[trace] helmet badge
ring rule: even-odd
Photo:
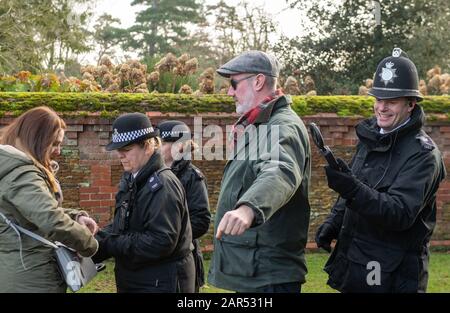
[[[398,77],[395,72],[396,72],[396,69],[394,67],[393,69],[394,63],[390,62],[387,62],[384,68],[382,68],[382,71],[379,76],[380,76],[386,87],[388,83],[392,83],[394,82],[394,78]]]
[[[395,57],[400,57],[402,53],[402,50],[399,48],[394,48],[393,51],[392,56]]]

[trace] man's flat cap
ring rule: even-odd
[[[279,63],[274,56],[261,51],[247,51],[236,57],[232,59],[220,67],[217,71],[218,74],[224,77],[229,77],[232,75],[243,73],[253,73],[258,74],[260,73],[265,75],[274,77],[278,77],[279,73],[280,67]]]

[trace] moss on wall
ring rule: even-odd
[[[371,116],[373,113],[373,108],[374,98],[369,96],[297,96],[293,96],[293,108],[298,114],[303,116],[316,114],[319,113],[335,113],[341,116],[353,116],[357,115],[366,116]],[[450,96],[431,96],[425,98],[420,104],[426,113],[445,114],[450,115]]]
[[[225,95],[211,95],[197,96],[177,94],[154,94],[106,93],[59,93],[0,92],[0,117],[8,112],[14,115],[19,115],[30,108],[42,105],[46,105],[64,114],[85,116],[89,113],[96,112],[103,117],[114,117],[123,112],[176,112],[188,114],[195,114],[209,112],[219,112],[230,113],[234,112],[235,108],[233,99]],[[335,113],[341,116],[353,116],[357,115],[370,116],[372,112],[373,98],[366,96],[293,96],[293,109],[301,116],[311,115],[319,113]],[[426,113],[446,114],[450,119],[450,96],[431,96],[425,98],[421,104]]]

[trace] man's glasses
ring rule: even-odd
[[[259,75],[257,74],[253,74],[251,75],[237,80],[233,79],[230,80],[231,87],[235,90],[236,90],[238,83],[244,80],[246,80],[250,78]]]

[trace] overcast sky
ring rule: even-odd
[[[266,11],[273,15],[275,20],[278,22],[281,30],[287,36],[292,37],[300,33],[298,23],[300,18],[300,14],[299,10],[291,9],[285,9],[288,7],[285,0],[249,0],[248,2],[253,6],[264,7]],[[142,7],[138,6],[131,6],[130,4],[133,0],[118,0],[114,1],[108,0],[98,0],[97,9],[98,16],[104,13],[108,13],[115,17],[119,18],[122,22],[122,27],[129,27],[134,23],[135,15]],[[241,0],[224,0],[229,5],[236,6]],[[205,0],[207,5],[215,4],[219,2],[219,0]]]
[[[272,15],[273,19],[277,24],[278,31],[290,38],[297,36],[301,33],[299,22],[303,13],[296,9],[290,9],[284,0],[248,0],[247,2],[252,6],[263,7],[265,11]],[[105,13],[109,14],[121,20],[121,28],[131,27],[135,21],[135,17],[136,13],[142,10],[144,6],[131,6],[132,0],[98,0],[94,11],[95,13],[95,18]],[[80,61],[84,64],[92,64],[96,62],[96,52],[92,52],[82,56]],[[228,5],[237,6],[240,0],[224,0]],[[210,5],[217,4],[220,0],[205,0],[206,5]],[[275,34],[271,38],[271,40],[275,41],[279,38]],[[119,58],[123,56],[121,53],[118,53]],[[130,56],[135,57],[132,52]]]

